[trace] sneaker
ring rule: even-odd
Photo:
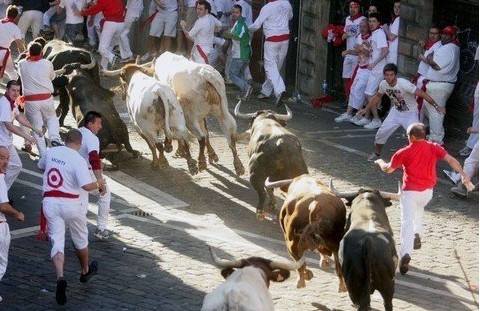
[[[109,68],[108,69],[110,70],[114,70],[117,65],[119,58],[119,57],[115,55],[112,59],[112,61],[108,63]]]
[[[373,162],[379,159],[379,155],[375,154],[377,153],[373,153],[368,157],[368,161],[370,162]]]
[[[365,129],[376,129],[380,127],[382,123],[383,122],[379,119],[375,119],[374,117],[371,122],[365,125],[364,126]]]
[[[453,171],[445,170],[443,170],[444,175],[455,185],[459,182],[461,181],[461,176],[460,174]]]
[[[350,122],[355,124],[355,122],[358,122],[361,118],[362,120],[362,116],[361,116],[357,114],[356,114],[352,117],[351,117],[349,121],[350,121]]]
[[[464,148],[459,151],[459,155],[463,157],[468,157],[472,151],[472,149],[467,146],[464,147]]]
[[[246,89],[242,98],[242,100],[248,101],[249,98],[253,90],[253,87],[250,85],[248,85]]]
[[[92,261],[89,266],[89,270],[88,273],[80,275],[80,282],[83,283],[87,283],[92,276],[96,274],[97,274],[98,269],[98,265],[97,261]]]
[[[50,143],[52,147],[64,146],[64,145],[63,143],[59,141],[54,140],[50,142]]]
[[[134,55],[131,56],[123,59],[120,59],[120,63],[127,63],[135,60],[136,59],[132,56]]]
[[[66,280],[62,277],[57,280],[56,293],[56,297],[55,295],[56,300],[59,305],[65,305],[67,300],[66,293],[67,284]]]
[[[414,244],[413,249],[416,250],[420,249],[422,245],[420,235],[416,233],[415,232]]]
[[[109,233],[107,229],[101,230],[97,229],[94,233],[93,235],[97,238],[100,239],[108,239],[109,237]]]
[[[149,58],[153,57],[154,54],[149,52],[146,52],[145,54],[140,57],[140,61],[142,62],[146,62]]]
[[[362,117],[361,119],[354,123],[355,125],[360,126],[364,126],[370,123],[370,120],[368,118]]]
[[[283,98],[286,94],[286,92],[284,92],[280,93],[277,97],[276,95],[275,105],[276,107],[280,107],[283,102]]]
[[[225,78],[224,81],[225,84],[228,85],[233,85],[234,84],[233,81],[232,82],[229,78]]]
[[[409,263],[411,260],[411,258],[409,254],[405,254],[402,258],[401,260],[399,269],[401,274],[404,275],[408,272],[409,268]]]
[[[257,99],[262,99],[260,100],[267,99],[271,96],[268,96],[262,93],[261,92],[258,96],[257,94]]]
[[[456,186],[451,188],[450,191],[456,196],[460,198],[466,198],[467,196],[467,190],[464,185],[461,182],[456,185]]]
[[[337,123],[349,121],[353,118],[352,116],[345,112],[345,113],[342,114],[334,119],[335,122]]]

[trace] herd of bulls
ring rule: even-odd
[[[391,310],[394,290],[394,277],[398,259],[392,232],[385,209],[399,195],[372,190],[362,190],[343,194],[321,183],[309,174],[299,138],[283,127],[293,114],[286,105],[287,114],[280,114],[267,110],[250,113],[241,113],[241,100],[235,107],[235,117],[251,120],[251,127],[245,134],[238,134],[235,118],[229,112],[224,82],[220,74],[210,66],[192,62],[181,56],[166,52],[149,64],[129,64],[118,70],[102,72],[108,76],[119,76],[129,114],[137,130],[147,143],[153,155],[152,168],[169,166],[164,153],[172,151],[172,139],[179,141],[177,154],[186,159],[190,173],[195,174],[207,167],[205,152],[206,147],[209,163],[217,162],[218,158],[209,141],[206,120],[207,114],[216,117],[232,150],[234,167],[238,176],[244,174],[245,170],[237,154],[236,141],[246,136],[250,137],[248,148],[250,182],[258,194],[257,219],[264,219],[264,206],[271,210],[275,208],[274,188],[281,188],[287,195],[278,217],[288,250],[295,263],[279,263],[256,257],[230,262],[218,258],[212,250],[212,257],[217,265],[223,268],[222,273],[227,281],[205,297],[202,310],[273,310],[273,301],[268,291],[270,281],[281,282],[288,278],[291,270],[298,270],[297,288],[302,288],[314,275],[305,265],[305,251],[318,251],[321,255],[320,268],[329,267],[329,257],[333,255],[340,291],[347,291],[359,310],[369,310],[371,293],[376,289],[381,293],[386,310]],[[70,106],[78,126],[82,125],[83,116],[91,109],[103,114],[103,127],[99,135],[102,150],[110,144],[116,144],[118,153],[123,147],[134,155],[139,154],[130,146],[127,128],[114,107],[113,99],[114,93],[101,87],[98,66],[88,51],[73,47],[61,41],[54,40],[44,44],[44,57],[50,60],[60,75],[54,82],[56,91],[60,96],[61,124]],[[189,143],[194,137],[199,141],[199,154],[196,161],[190,154]],[[163,132],[166,141],[160,142],[158,136]]]

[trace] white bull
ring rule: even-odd
[[[206,170],[206,159],[204,153],[206,145],[210,163],[217,162],[218,157],[210,144],[206,123],[206,117],[210,114],[214,116],[218,121],[223,131],[233,155],[235,170],[238,176],[244,174],[245,170],[237,154],[236,146],[237,128],[236,122],[232,115],[228,112],[228,103],[226,95],[224,82],[222,77],[211,65],[200,64],[190,61],[184,57],[169,52],[165,52],[156,59],[153,64],[155,73],[154,74],[155,78],[161,82],[171,86],[178,98],[183,109],[188,129],[195,135],[199,142],[200,146],[198,160],[199,170]]]
[[[161,83],[145,73],[151,73],[151,70],[135,65],[127,65],[121,69],[107,73],[110,75],[120,74],[120,79],[126,94],[126,105],[130,116],[137,130],[147,143],[152,153],[153,160],[152,165],[153,168],[164,167],[168,167],[168,162],[163,153],[164,151],[171,151],[171,139],[179,140],[179,144],[186,145],[189,137],[189,133],[185,123],[185,119],[183,111],[172,89],[167,85]],[[195,160],[187,153],[187,161],[191,175],[198,172]],[[157,138],[159,132],[165,133],[165,147]]]
[[[290,276],[290,270],[295,270],[301,267],[305,261],[305,257],[303,257],[297,262],[282,263],[273,261],[259,257],[251,257],[246,259],[230,261],[220,259],[214,252],[212,248],[210,248],[211,255],[214,262],[217,266],[223,268],[221,272],[226,281],[212,292],[206,295],[204,299],[201,311],[226,311],[230,310],[245,311],[273,311],[274,307],[273,300],[268,289],[270,281],[277,282],[283,282]]]

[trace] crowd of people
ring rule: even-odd
[[[108,239],[108,218],[111,196],[102,174],[97,134],[102,127],[102,116],[93,110],[85,115],[83,128],[67,132],[64,144],[60,139],[58,119],[55,112],[52,80],[56,77],[52,62],[42,58],[42,45],[32,41],[26,47],[25,34],[30,27],[34,38],[41,34],[52,30],[55,37],[77,45],[86,25],[89,47],[99,47],[101,71],[135,60],[128,35],[143,12],[142,0],[29,0],[3,0],[9,7],[0,6],[5,18],[0,21],[0,78],[6,74],[9,79],[4,96],[0,100],[0,281],[6,270],[10,237],[5,215],[24,221],[24,215],[15,209],[8,197],[8,191],[20,172],[22,164],[13,143],[12,134],[24,137],[27,151],[35,143],[39,154],[38,167],[44,171],[43,186],[44,195],[42,213],[46,219],[49,237],[52,243],[51,256],[57,276],[56,300],[60,305],[65,305],[67,282],[63,271],[65,231],[69,227],[81,268],[80,282],[86,282],[98,271],[97,261],[89,262],[87,220],[88,192],[98,195],[98,219],[94,237]],[[437,159],[445,160],[458,174],[445,172],[457,184],[451,191],[465,196],[471,179],[478,171],[478,84],[475,93],[473,126],[467,130],[471,135],[461,155],[468,156],[464,168],[443,149],[443,121],[446,103],[454,88],[459,68],[459,49],[456,39],[457,29],[452,26],[441,28],[434,24],[430,29],[427,41],[418,43],[421,49],[417,75],[410,81],[397,77],[398,39],[401,10],[400,1],[394,1],[391,22],[383,24],[374,3],[369,8],[367,16],[362,15],[360,1],[352,0],[349,4],[349,16],[345,19],[344,36],[346,46],[342,74],[348,99],[347,111],[336,118],[336,122],[348,121],[368,129],[378,129],[374,142],[374,150],[369,158],[389,174],[401,166],[405,170],[401,203],[402,213],[402,240],[400,272],[407,273],[413,249],[421,247],[423,209],[432,197],[432,190],[436,182],[435,167]],[[251,0],[151,0],[149,9],[150,15],[142,24],[150,27],[147,39],[147,50],[140,59],[146,61],[166,51],[172,51],[175,38],[177,52],[188,56],[192,61],[211,65],[223,71],[227,83],[231,81],[239,90],[238,99],[247,100],[252,93],[250,62],[252,33],[263,27],[264,37],[264,66],[266,77],[258,96],[259,100],[274,97],[278,107],[287,92],[280,72],[287,54],[290,37],[289,22],[293,16],[292,7],[288,0],[270,1],[262,7],[257,18],[253,21]],[[380,159],[382,147],[400,125],[407,131],[409,145],[397,152],[389,163]],[[386,95],[392,106],[383,123],[378,112],[378,105]],[[16,44],[19,53],[26,52],[27,56],[15,68],[10,53],[12,43]],[[118,45],[119,56],[113,52]],[[160,37],[160,46],[155,44]]]

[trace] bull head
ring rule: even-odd
[[[234,113],[235,116],[242,119],[252,119],[256,117],[262,113],[262,111],[258,111],[254,113],[242,113],[240,112],[240,108],[242,101],[243,100],[239,100],[235,108]],[[292,117],[292,113],[288,106],[284,105],[286,109],[287,113],[288,114],[280,114],[272,112],[273,115],[277,121],[287,121],[291,119]]]
[[[78,63],[68,64],[63,67],[61,68],[63,69],[56,70],[55,73],[57,75],[64,74],[72,67],[76,69],[76,68],[88,70],[94,68],[96,64],[96,62],[94,58],[91,58],[91,62],[88,64],[82,64]]]
[[[350,202],[357,197],[360,193],[360,191],[340,192],[338,191],[334,188],[332,179],[330,179],[329,187],[331,192],[338,196],[338,197],[343,198]],[[401,185],[399,181],[398,183],[398,191],[397,193],[393,193],[389,192],[379,191],[380,196],[385,200],[399,200],[401,193]]]

